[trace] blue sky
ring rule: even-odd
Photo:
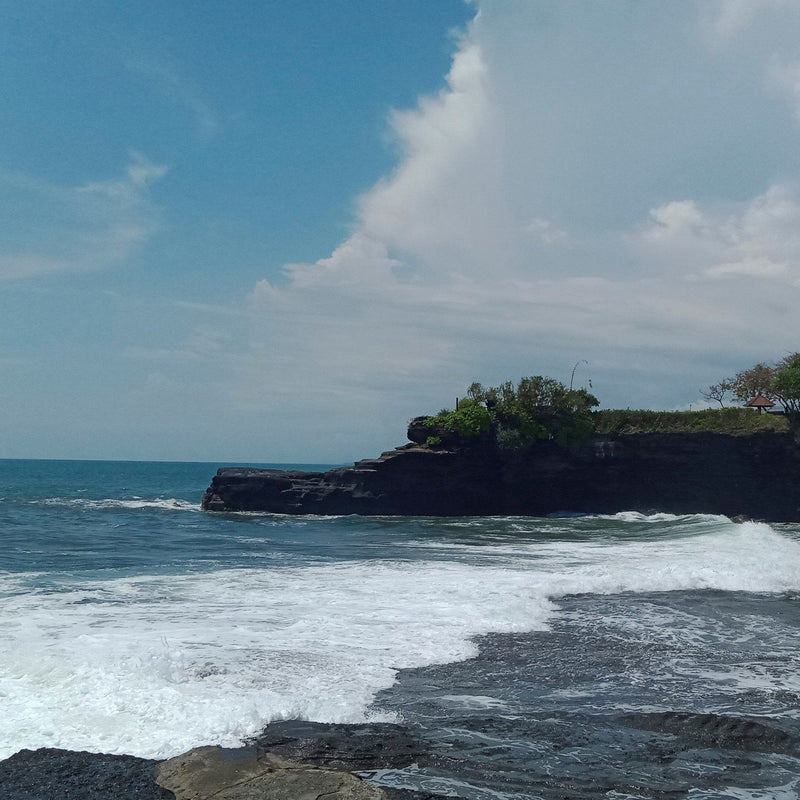
[[[672,408],[698,406],[701,388],[739,369],[800,349],[800,6],[788,0],[694,0],[678,4],[555,0],[406,0],[119,4],[108,1],[10,3],[1,1],[0,104],[0,457],[346,462],[402,443],[408,418],[450,404],[475,379],[488,384],[542,373],[591,384],[605,406]]]

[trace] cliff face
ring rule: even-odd
[[[220,469],[203,497],[205,511],[255,511],[296,514],[431,515],[544,515],[561,512],[613,513],[625,510],[678,513],[713,513],[775,521],[800,521],[800,447],[784,434],[768,433],[740,436],[707,433],[598,436],[581,448],[564,448],[551,441],[541,441],[525,454],[504,454],[484,440],[470,446],[455,444],[445,449],[430,449],[413,443],[345,468],[316,473],[230,468]]]

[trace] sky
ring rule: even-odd
[[[111,0],[0,2],[0,457],[267,462],[346,463],[403,444],[409,419],[453,405],[473,380],[488,386],[538,373],[593,390],[604,408],[701,408],[703,388],[759,361],[774,361],[800,348],[800,6],[793,0],[686,0],[680,3],[643,3],[638,0],[328,0],[118,3]]]

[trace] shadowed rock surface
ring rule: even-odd
[[[381,789],[342,769],[297,762],[276,754],[260,751],[253,747],[228,749],[210,746],[197,748],[175,758],[162,762],[122,755],[110,755],[54,749],[22,750],[0,763],[0,799],[5,800],[212,800],[319,800],[383,800],[387,796]]]
[[[34,750],[22,750],[0,763],[0,799],[5,800],[173,800],[173,794],[157,785],[153,772],[156,761],[124,755],[108,755],[48,748]]]
[[[747,752],[782,753],[788,754],[798,752],[798,742],[796,738],[779,728],[765,724],[756,720],[719,714],[696,714],[673,712],[658,712],[654,713],[625,715],[622,719],[623,722],[639,729],[667,733],[689,742],[708,747],[731,749]]]
[[[303,762],[342,769],[362,774],[368,778],[377,773],[408,768],[419,769],[437,761],[435,744],[424,737],[422,731],[400,725],[383,723],[338,724],[291,720],[270,723],[252,743],[260,752],[266,751]],[[454,796],[385,785],[381,785],[387,800],[445,800]]]
[[[503,452],[487,439],[451,441],[446,447],[431,448],[415,442],[384,453],[379,457],[322,473],[241,468],[219,468],[202,500],[206,511],[249,511],[294,514],[430,515],[435,516],[489,515],[520,515],[543,516],[560,512],[613,513],[624,511],[719,514],[770,521],[800,521],[800,449],[787,434],[770,432],[741,436],[701,432],[597,436],[582,447],[568,448],[543,439],[524,452]],[[413,420],[408,435],[418,440],[421,435]]]
[[[260,752],[269,752],[295,760],[351,771],[358,771],[402,767],[426,761],[429,747],[404,726],[385,723],[351,725],[290,720],[270,723],[252,743]]]

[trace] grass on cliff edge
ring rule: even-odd
[[[767,431],[785,432],[789,430],[788,420],[784,415],[761,414],[750,408],[726,408],[695,411],[663,411],[610,409],[593,412],[596,433],[611,434],[664,433],[699,432],[703,431],[733,435],[744,435]]]

